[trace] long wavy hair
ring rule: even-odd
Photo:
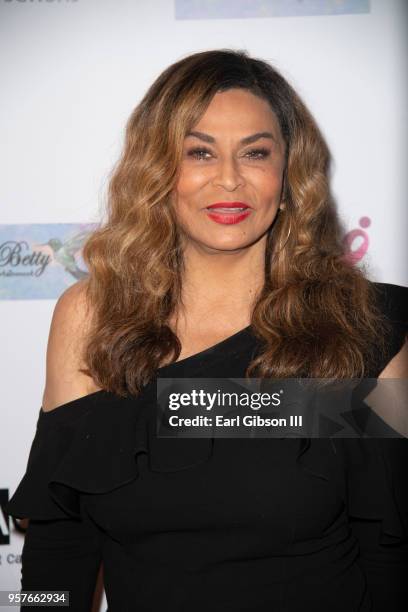
[[[344,235],[329,188],[329,150],[311,114],[289,83],[267,62],[250,57],[244,50],[219,49],[195,53],[172,64],[159,75],[129,117],[126,127],[123,151],[110,177],[108,192],[106,221],[90,234],[82,251],[89,271],[85,289],[91,317],[83,354],[84,372],[91,376],[98,386],[124,396],[138,393],[157,373],[157,368],[177,360],[181,350],[180,341],[168,324],[181,299],[183,263],[179,231],[171,200],[182,156],[184,138],[204,113],[215,93],[234,88],[243,88],[266,100],[277,117],[286,146],[286,157],[282,197],[285,206],[276,217],[269,231],[265,255],[265,281],[252,310],[251,327],[263,348],[248,366],[247,377],[363,378],[386,350],[385,339],[390,327],[378,307],[375,288],[364,271],[351,264],[345,254]]]

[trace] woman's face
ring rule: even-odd
[[[239,250],[250,246],[266,234],[276,216],[280,204],[285,160],[285,146],[277,118],[266,101],[243,89],[232,89],[224,92],[216,93],[204,114],[185,139],[181,166],[174,194],[174,207],[178,222],[183,231],[184,238],[209,252]],[[235,207],[241,208],[247,206],[246,211],[236,211],[220,208],[209,210],[209,206],[217,203],[228,204],[236,203]]]

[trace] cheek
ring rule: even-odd
[[[281,176],[273,172],[274,173],[269,173],[259,174],[256,178],[256,186],[259,196],[263,199],[267,201],[273,199],[279,195],[281,188],[282,180]]]
[[[194,171],[186,169],[181,171],[177,184],[176,189],[177,196],[181,198],[186,197],[192,195],[207,182],[206,172],[204,170],[196,169]]]

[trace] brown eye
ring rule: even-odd
[[[204,156],[207,154],[211,155],[211,151],[205,148],[195,148],[187,151],[188,156],[198,160],[203,160],[208,159]]]
[[[259,148],[257,149],[253,149],[247,152],[246,155],[250,156],[251,159],[259,160],[266,159],[270,154],[270,150],[263,148]]]

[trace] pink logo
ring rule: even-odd
[[[349,261],[351,264],[355,264],[361,260],[367,252],[369,244],[369,238],[368,233],[361,228],[368,228],[371,223],[371,218],[364,216],[359,219],[359,222],[360,228],[352,230],[345,235],[343,242],[345,254],[345,259]]]

